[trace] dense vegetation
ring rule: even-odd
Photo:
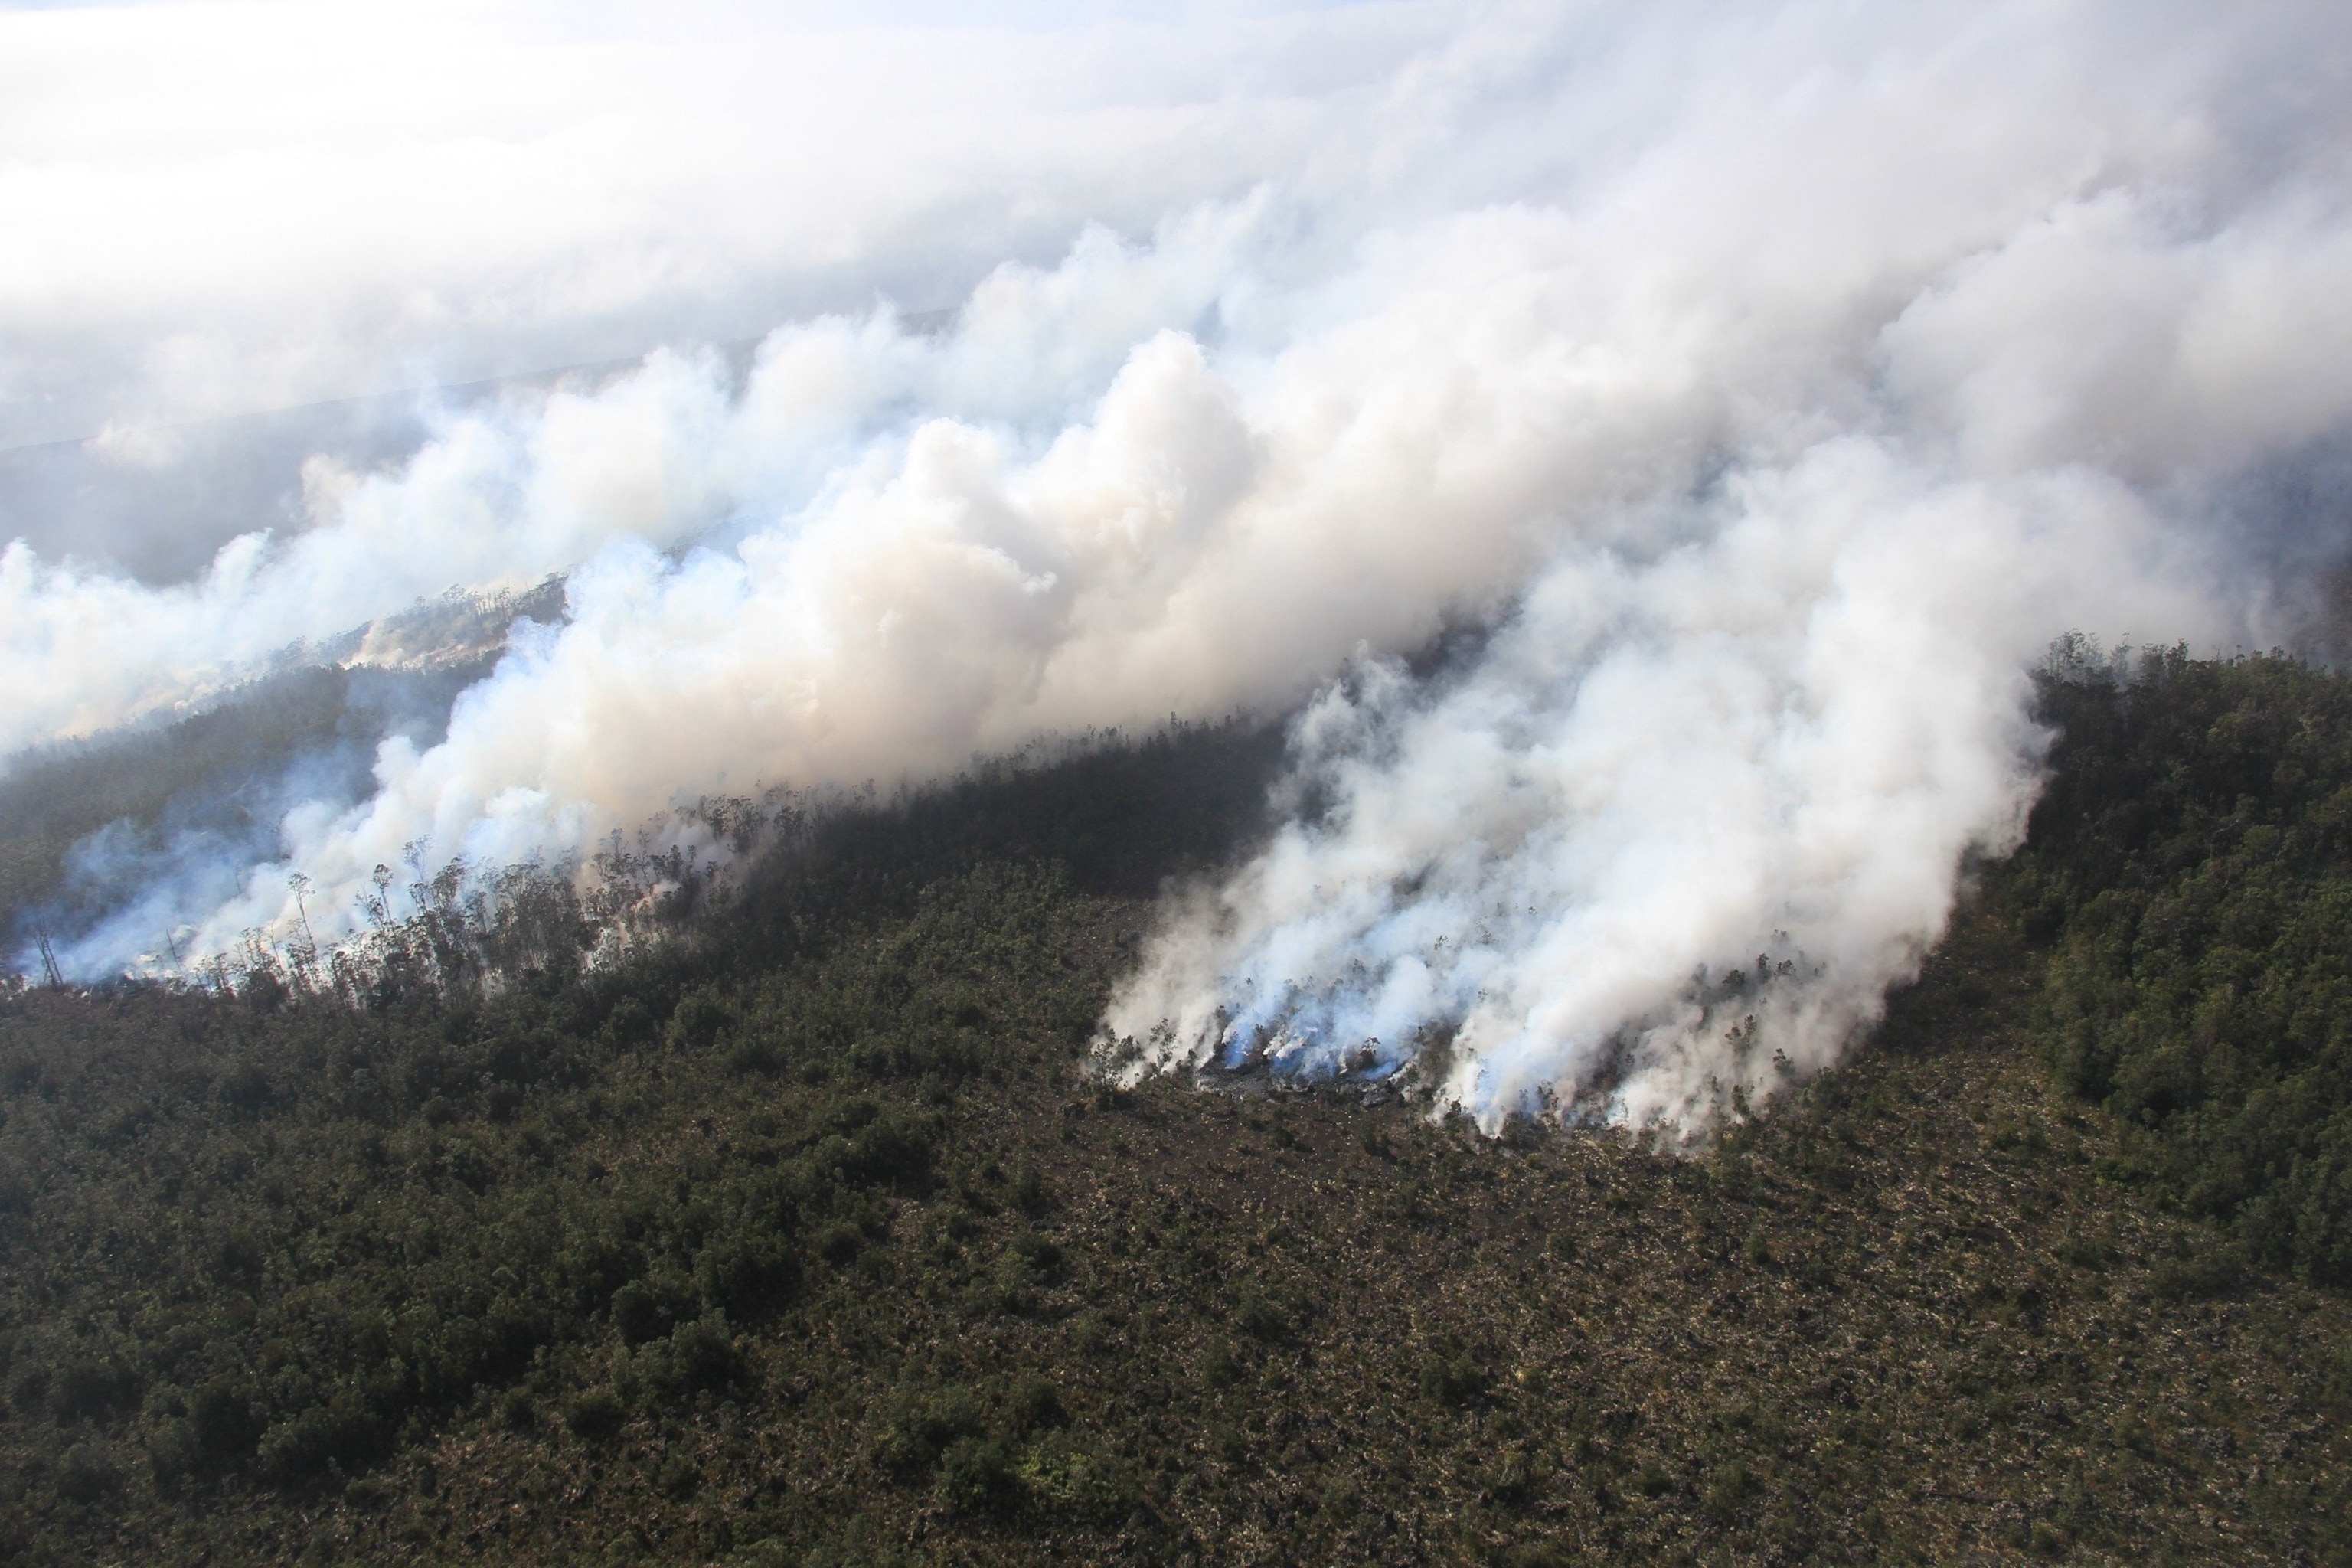
[[[1102,1088],[1083,1042],[1165,876],[1213,860],[1254,830],[1275,739],[1241,727],[1182,732],[802,824],[720,910],[625,963],[577,973],[575,942],[523,944],[457,986],[391,963],[359,994],[13,992],[0,1003],[0,1562],[1452,1563],[1692,1560],[2352,1562],[2352,1309],[2326,1266],[2253,1214],[2344,1211],[2302,1172],[2326,1150],[2329,1028],[2165,1011],[2162,938],[2203,964],[2220,931],[2244,949],[2231,1005],[2302,950],[2281,941],[2313,900],[2271,887],[2275,928],[2216,912],[2266,878],[2326,881],[2325,855],[2249,853],[2257,828],[2313,835],[2347,784],[2339,683],[2273,660],[2212,667],[2170,658],[2124,680],[2077,660],[2044,693],[2067,733],[2034,831],[1856,1060],[1695,1159],[1578,1134],[1483,1140],[1399,1097]],[[2231,1165],[2282,1083],[2313,1106],[2282,1126],[2319,1156]],[[2150,1101],[2143,1052],[2186,1055],[2188,1097]],[[2244,1170],[2226,1203],[2206,1173]]]
[[[2150,652],[2122,670],[2075,658],[2044,681],[2047,712],[2063,737],[2011,890],[2035,933],[2056,942],[2034,1030],[2063,1083],[2114,1115],[2122,1142],[2109,1175],[2141,1183],[2168,1204],[2226,1225],[2249,1261],[2340,1286],[2352,1283],[2352,684],[2280,657],[2196,662],[2179,650]]]

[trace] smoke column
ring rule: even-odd
[[[966,274],[943,324],[877,304],[795,317],[744,355],[684,346],[552,392],[439,412],[426,444],[397,464],[310,463],[295,525],[233,540],[196,578],[157,584],[16,544],[0,561],[0,747],[26,747],[198,701],[254,668],[447,588],[511,589],[564,574],[562,616],[522,625],[434,743],[387,738],[364,799],[300,801],[283,814],[277,854],[234,868],[235,894],[176,911],[191,952],[292,926],[297,871],[322,941],[349,929],[373,868],[561,857],[709,792],[933,776],[1043,734],[1241,710],[1298,713],[1287,826],[1223,882],[1177,895],[1104,1023],[1147,1066],[1260,1058],[1301,1076],[1389,1074],[1425,1053],[1448,1098],[1485,1120],[1550,1110],[1685,1126],[1833,1058],[1944,930],[1966,856],[2013,844],[2039,778],[2027,670],[2061,631],[2222,647],[2286,636],[2298,606],[2283,567],[2340,557],[2342,518],[2276,476],[2339,472],[2352,413],[2352,171],[2347,26],[2329,6],[2077,6],[1387,9],[1149,26],[1182,43],[1163,77],[1121,55],[1087,112],[1126,136],[1076,151],[971,109],[991,190],[1035,191],[1044,217],[1016,244],[995,216],[941,205],[938,169],[908,151],[846,253],[776,262],[762,299],[814,298],[825,278],[947,279],[993,243],[1006,260]],[[578,333],[670,310],[658,268]],[[1462,626],[1485,628],[1475,651],[1418,678],[1402,658]],[[1001,58],[1082,59],[1067,37],[1006,34]],[[782,231],[723,236],[730,266],[787,252]],[[68,948],[84,975],[133,962],[110,938]],[[751,167],[791,164],[770,127]],[[936,37],[902,54],[951,73]]]

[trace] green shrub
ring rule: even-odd
[[[630,1279],[614,1291],[609,1307],[609,1320],[625,1344],[635,1346],[667,1333],[674,1316],[660,1292],[646,1279]]]
[[[782,1066],[782,1054],[773,1040],[762,1035],[740,1039],[730,1046],[724,1058],[724,1067],[729,1073],[740,1077],[775,1072]]]
[[[953,1442],[982,1434],[985,1425],[980,1406],[967,1389],[952,1387],[901,1394],[875,1448],[876,1462],[884,1471],[904,1478],[932,1468]]]
[[[601,1029],[602,1036],[613,1047],[625,1050],[641,1047],[652,1040],[659,1028],[658,1019],[642,998],[632,995],[622,998],[607,1015]]]
[[[728,1228],[707,1241],[696,1257],[694,1279],[698,1298],[709,1307],[719,1309],[740,1320],[754,1321],[778,1309],[789,1299],[800,1279],[800,1259],[787,1240],[780,1235],[745,1224]]]
[[[1711,1477],[1701,1500],[1702,1511],[1719,1523],[1731,1520],[1761,1488],[1746,1461],[1734,1458],[1718,1466]]]
[[[1531,1458],[1522,1449],[1511,1448],[1501,1455],[1488,1468],[1482,1489],[1486,1498],[1502,1506],[1514,1509],[1523,1508],[1534,1499],[1538,1487],[1536,1468]]]
[[[584,1228],[572,1236],[555,1257],[550,1274],[550,1286],[572,1311],[584,1315],[610,1307],[618,1289],[640,1275],[646,1265],[643,1247],[608,1230]]]
[[[216,1379],[198,1389],[190,1403],[189,1432],[193,1446],[194,1469],[219,1472],[236,1468],[251,1458],[265,1428],[247,1390],[226,1379]]]
[[[2226,1244],[2198,1248],[2184,1255],[2159,1258],[2150,1268],[2147,1284],[2150,1294],[2161,1300],[2204,1300],[2231,1294],[2243,1283],[2246,1272],[2245,1261],[2238,1247]]]
[[[874,1118],[846,1138],[836,1135],[823,1142],[815,1152],[818,1166],[847,1187],[885,1187],[916,1196],[929,1189],[936,1152],[928,1131],[908,1116],[897,1114]]]
[[[1063,1248],[1050,1238],[1025,1229],[1014,1235],[1008,1242],[1008,1250],[1026,1266],[1031,1279],[1040,1285],[1051,1286],[1060,1284],[1066,1277],[1066,1260]]]
[[[667,1340],[650,1342],[641,1353],[641,1366],[646,1385],[658,1396],[672,1400],[683,1399],[699,1392],[722,1390],[739,1381],[747,1372],[747,1363],[724,1312],[716,1309],[694,1320],[678,1323]]]
[[[152,1474],[160,1489],[197,1470],[201,1458],[190,1422],[182,1415],[166,1415],[157,1420],[145,1447]]]
[[[830,1222],[818,1233],[815,1242],[816,1252],[828,1262],[839,1266],[853,1260],[865,1245],[866,1237],[861,1227],[852,1221],[844,1219]]]
[[[389,1454],[395,1441],[398,1424],[392,1412],[373,1407],[362,1399],[345,1393],[324,1404],[312,1405],[271,1426],[262,1436],[257,1454],[257,1467],[264,1477],[280,1484],[299,1484],[319,1478],[333,1468],[354,1474]]]
[[[1419,1365],[1418,1384],[1423,1397],[1432,1402],[1458,1407],[1474,1403],[1485,1394],[1491,1378],[1477,1354],[1450,1336],[1442,1336],[1423,1355]]]
[[[85,1355],[69,1358],[58,1369],[47,1387],[49,1404],[58,1420],[107,1419],[135,1405],[139,1392],[138,1379],[129,1368],[108,1359]]]
[[[1134,1490],[1120,1468],[1108,1458],[1066,1435],[1056,1432],[1021,1453],[1014,1467],[1013,1479],[1019,1490],[1019,1504],[1050,1518],[1104,1527],[1117,1524],[1134,1508]]]
[[[1016,1163],[1008,1189],[1008,1197],[1015,1208],[1032,1219],[1043,1217],[1052,1206],[1043,1179],[1033,1163],[1024,1158]]]
[[[68,1447],[59,1462],[54,1484],[58,1495],[71,1501],[87,1504],[98,1502],[121,1489],[121,1476],[109,1455],[98,1446],[84,1443]]]
[[[564,1412],[565,1426],[577,1436],[587,1441],[601,1441],[615,1434],[626,1421],[628,1414],[626,1405],[612,1388],[596,1385],[578,1393],[567,1402]]]
[[[950,1510],[967,1514],[1004,1515],[1017,1511],[1024,1499],[1015,1455],[1002,1439],[977,1436],[958,1437],[940,1456],[936,1490],[939,1500]]]
[[[665,1029],[667,1040],[673,1049],[699,1050],[709,1047],[722,1031],[732,1026],[734,1011],[715,990],[708,986],[692,989],[680,997]]]
[[[21,1415],[47,1410],[51,1373],[46,1363],[37,1360],[28,1360],[10,1369],[8,1375],[7,1395],[10,1407]]]
[[[699,1467],[684,1454],[667,1456],[656,1468],[653,1479],[654,1489],[674,1500],[682,1500],[691,1497],[700,1487],[703,1479]]]
[[[1068,1419],[1058,1385],[1046,1377],[1032,1376],[1019,1382],[1006,1404],[1005,1419],[1012,1431],[1020,1436],[1066,1425]]]
[[[268,1075],[260,1065],[249,1059],[236,1062],[219,1079],[218,1091],[223,1100],[241,1112],[255,1113],[268,1106],[275,1097],[274,1087]]]
[[[1278,1342],[1287,1339],[1296,1328],[1294,1315],[1286,1304],[1255,1283],[1245,1283],[1234,1293],[1232,1321],[1244,1332],[1261,1341]]]

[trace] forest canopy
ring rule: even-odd
[[[2073,647],[2042,678],[2052,777],[2022,851],[1987,874],[1946,948],[1851,1063],[1679,1158],[1588,1131],[1480,1136],[1397,1093],[1115,1091],[1090,1072],[1087,1041],[1167,879],[1213,867],[1260,831],[1281,736],[1245,724],[1182,730],[805,818],[729,890],[594,965],[591,910],[429,904],[381,924],[365,985],[264,964],[238,988],[11,989],[0,1006],[0,1556],[34,1564],[95,1562],[117,1541],[149,1557],[509,1556],[820,1563],[924,1559],[947,1542],[985,1562],[1183,1560],[1270,1538],[1293,1556],[1426,1561],[1425,1545],[1520,1565],[1569,1560],[1566,1546],[1938,1555],[1978,1537],[1938,1509],[1940,1477],[1976,1475],[2000,1540],[2056,1555],[2076,1542],[2130,1556],[2189,1538],[2222,1557],[2341,1553],[2352,1456],[2283,1434],[2352,1412],[2347,1284],[2352,686],[2284,658],[2103,660]]]
[[[2352,684],[2279,655],[2202,662],[2178,649],[2150,651],[2120,667],[2082,658],[2056,660],[2042,685],[2043,715],[2060,732],[2051,780],[2006,889],[2051,951],[2034,1034],[2061,1082],[2111,1111],[2125,1137],[2116,1173],[2190,1213],[2223,1223],[2258,1264],[2341,1285],[2352,1282]]]

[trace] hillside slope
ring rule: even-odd
[[[373,1009],[133,991],[105,998],[23,991],[0,1005],[0,1316],[8,1413],[0,1428],[0,1551],[16,1562],[1545,1563],[1591,1560],[2352,1562],[2352,1307],[2147,1174],[2155,1122],[2063,1071],[2063,962],[2078,934],[2072,855],[2042,822],[2025,857],[1990,876],[1947,944],[1849,1064],[1696,1158],[1670,1159],[1602,1134],[1530,1131],[1490,1142],[1401,1100],[1267,1092],[1262,1081],[1106,1092],[1086,1069],[1085,1037],[1148,919],[1150,888],[1245,833],[1272,752],[1263,735],[1214,731],[852,819],[755,879],[732,915],[694,942],[583,983],[550,975],[490,1002],[388,997]]]

